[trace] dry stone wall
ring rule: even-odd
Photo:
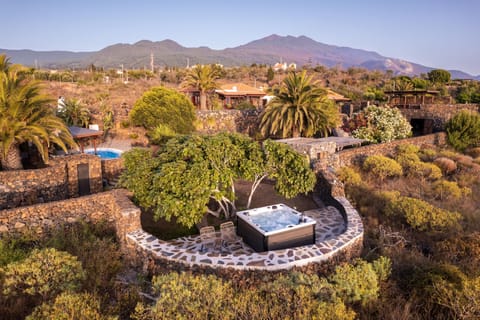
[[[356,148],[348,149],[338,152],[337,154],[339,162],[338,163],[339,166],[347,166],[360,163],[367,157],[373,155],[387,155],[394,154],[397,146],[403,144],[411,144],[419,146],[432,145],[442,146],[446,144],[446,134],[442,132],[411,138],[397,140],[387,143],[374,144]]]
[[[440,131],[444,130],[446,122],[459,112],[463,110],[475,111],[480,112],[480,105],[476,104],[427,104],[412,108],[401,108],[400,111],[407,119],[409,122],[413,119],[429,119],[433,120],[433,131]]]
[[[48,167],[39,169],[29,170],[5,171],[0,171],[0,209],[12,208],[46,202],[60,200],[79,196],[78,189],[78,175],[77,166],[80,164],[88,164],[90,181],[90,193],[95,193],[103,191],[102,178],[102,167],[100,159],[96,156],[84,154],[79,154],[52,158]]]
[[[258,130],[258,116],[260,112],[256,110],[211,110],[207,111],[197,111],[197,117],[196,126],[197,132],[205,134],[213,134],[223,132],[236,132],[245,134],[251,136],[255,134]]]
[[[120,242],[124,243],[126,234],[136,230],[141,229],[140,214],[140,209],[133,204],[128,197],[128,191],[121,189],[117,189],[111,191],[99,193],[92,195],[47,203],[5,210],[0,210],[0,233],[18,234],[27,233],[33,233],[41,235],[48,234],[52,229],[81,220],[94,223],[99,222],[108,222],[111,227],[115,229]]]
[[[67,177],[64,165],[55,164],[52,166],[40,169],[32,170],[6,171],[0,171],[0,209],[12,208],[16,207],[57,200],[66,198],[69,195],[66,187]]]
[[[107,181],[107,182],[111,182],[118,178],[124,169],[124,162],[122,158],[117,158],[119,159],[115,159],[101,160],[101,167],[102,175],[103,179]]]

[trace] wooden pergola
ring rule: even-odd
[[[93,145],[93,147],[96,154],[97,142],[98,144],[98,138],[103,135],[103,131],[87,129],[85,128],[72,126],[68,128],[71,134],[74,139],[78,144],[80,148],[81,153],[84,153],[84,147],[89,145],[91,142]]]
[[[440,92],[435,90],[399,90],[395,91],[385,91],[385,93],[388,97],[388,104],[393,106],[407,108],[411,106],[418,106],[426,104],[431,104],[435,103],[435,99],[440,95]]]

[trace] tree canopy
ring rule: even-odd
[[[216,65],[196,65],[190,69],[185,78],[182,84],[182,87],[187,88],[193,88],[197,89],[200,93],[200,110],[207,110],[207,97],[208,91],[213,91],[217,86],[215,80],[219,78],[219,71]]]
[[[463,110],[451,118],[446,124],[447,140],[456,150],[463,151],[470,147],[474,147],[480,145],[480,114],[477,112],[472,112],[465,110]]]
[[[408,121],[397,108],[385,107],[380,107],[372,105],[364,109],[362,113],[367,120],[367,125],[352,132],[354,137],[367,140],[374,143],[390,142],[392,140],[405,138],[411,136],[411,126]]]
[[[150,131],[152,131],[159,127],[165,131],[173,132],[177,134],[190,134],[194,129],[193,122],[195,118],[195,112],[194,107],[190,100],[184,95],[174,90],[163,87],[155,87],[144,93],[140,99],[136,101],[130,115],[131,123],[137,126],[141,126]]]
[[[315,176],[305,158],[286,145],[267,140],[261,145],[246,136],[235,134],[219,134],[214,136],[181,136],[169,140],[155,158],[149,150],[135,149],[124,154],[126,170],[122,176],[122,184],[134,193],[135,198],[141,206],[154,209],[156,218],[162,217],[168,220],[174,216],[180,224],[190,227],[201,220],[204,214],[208,212],[217,216],[222,215],[228,217],[236,212],[234,183],[237,178],[253,182],[250,199],[261,181],[267,177],[274,179],[277,192],[288,198],[312,190],[315,183]]]
[[[279,136],[283,138],[292,137],[310,137],[316,134],[326,136],[331,129],[336,127],[339,123],[339,113],[334,103],[327,98],[327,92],[312,81],[312,76],[307,76],[306,71],[299,73],[290,72],[283,82],[277,95],[270,102],[261,116],[260,128],[261,132],[264,136]]]
[[[451,75],[447,70],[439,69],[434,69],[427,73],[428,78],[431,82],[440,84],[444,84],[450,81]]]

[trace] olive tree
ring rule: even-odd
[[[315,183],[315,176],[305,159],[286,145],[265,141],[263,147],[248,137],[237,134],[219,134],[214,136],[181,136],[169,140],[155,157],[147,150],[135,149],[124,154],[125,170],[121,180],[122,185],[134,192],[135,199],[141,206],[154,209],[155,217],[162,217],[170,220],[173,215],[180,224],[190,227],[201,220],[204,214],[208,212],[216,216],[222,215],[229,217],[236,212],[234,180],[243,179],[253,182],[249,198],[249,204],[256,189],[262,180],[268,177],[276,181],[275,188],[282,195],[288,198],[312,190]]]

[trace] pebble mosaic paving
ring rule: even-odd
[[[348,224],[338,210],[333,206],[306,211],[305,215],[317,220],[316,229],[316,244],[280,250],[261,252],[256,252],[247,245],[226,248],[222,246],[219,233],[217,235],[218,240],[216,247],[202,252],[202,244],[199,236],[188,236],[169,241],[163,241],[140,229],[127,234],[127,238],[158,258],[165,259],[190,265],[200,265],[212,267],[226,267],[244,270],[276,270],[289,269],[295,266],[303,266],[313,262],[318,262],[327,260],[337,252],[350,246],[363,236],[363,225],[357,212],[351,205],[346,198],[337,198],[346,210]]]

